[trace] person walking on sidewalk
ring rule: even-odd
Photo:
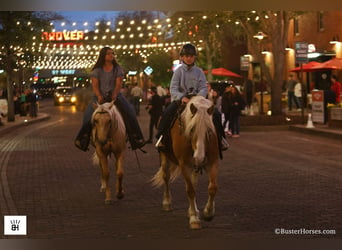
[[[145,144],[142,133],[133,109],[129,103],[120,92],[122,85],[124,74],[122,69],[115,59],[113,50],[109,47],[103,47],[100,51],[99,56],[91,73],[91,81],[93,92],[93,96],[84,113],[82,128],[80,130],[75,140],[75,146],[84,151],[87,151],[89,146],[92,127],[91,122],[91,118],[94,111],[93,104],[96,103],[101,104],[105,102],[109,102],[114,101],[114,102],[122,116],[125,124],[128,137],[132,150],[143,147]]]
[[[138,85],[138,83],[134,83],[134,87],[131,89],[132,103],[134,107],[136,115],[139,116],[140,114],[140,102],[143,95],[143,91],[142,90]]]
[[[153,132],[154,128],[157,128],[157,125],[160,117],[163,111],[163,104],[162,99],[157,93],[157,88],[153,86],[150,90],[151,96],[151,97],[147,106],[146,107],[150,116],[149,131],[149,139],[145,142],[148,143],[152,143],[153,141]]]
[[[290,74],[288,79],[286,89],[287,87],[288,109],[290,112],[292,109],[292,103],[294,102],[298,110],[300,108],[299,104],[295,96],[294,91],[295,86],[297,82],[295,79],[293,74]]]
[[[230,136],[232,135],[231,130],[231,121],[232,103],[232,95],[231,88],[232,90],[232,85],[229,84],[225,89],[224,93],[222,95],[221,108],[221,112],[222,112],[224,116],[223,127],[226,134],[226,135]]]
[[[241,112],[245,107],[246,105],[244,99],[240,93],[236,86],[232,86],[231,91],[231,116],[230,120],[232,133],[232,137],[240,137],[240,118]]]
[[[342,83],[338,82],[338,79],[336,75],[332,75],[331,77],[331,81],[332,83],[330,87],[330,88],[335,94],[335,104],[339,104],[340,102],[341,88],[341,84]]]

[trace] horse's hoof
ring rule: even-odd
[[[214,217],[215,213],[215,209],[208,209],[206,207],[203,211],[202,218],[207,221],[211,221]]]
[[[105,205],[112,205],[113,203],[113,201],[111,200],[105,200]]]
[[[196,229],[194,230],[198,229],[201,229],[201,222],[194,222],[190,223],[190,229]]]
[[[163,204],[162,206],[162,210],[167,212],[172,211],[172,208],[170,204]]]
[[[205,221],[211,221],[214,217],[214,215],[204,215],[202,216]]]
[[[117,199],[123,199],[124,197],[124,193],[119,193],[116,195]]]

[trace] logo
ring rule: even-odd
[[[4,235],[26,235],[27,233],[27,217],[25,216],[4,216]]]

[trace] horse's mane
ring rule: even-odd
[[[184,133],[186,137],[190,137],[192,133],[198,135],[206,135],[208,129],[215,132],[215,128],[212,119],[212,115],[208,113],[208,109],[213,105],[212,101],[207,99],[202,96],[193,96],[187,104],[185,109],[181,116],[182,122],[184,123],[185,127]],[[195,114],[192,113],[191,108],[191,103],[195,106],[197,110]]]
[[[125,130],[124,123],[123,119],[120,113],[117,108],[114,104],[110,102],[105,102],[107,103],[99,104],[95,110],[92,115],[91,121],[93,122],[94,117],[96,113],[101,112],[105,112],[109,113],[111,120],[113,121],[117,120],[118,122],[118,128],[120,131],[124,131]]]

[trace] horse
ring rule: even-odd
[[[115,158],[116,184],[116,197],[121,200],[124,196],[123,187],[123,170],[124,158],[126,150],[126,128],[122,117],[113,101],[100,104],[94,104],[94,111],[91,118],[92,128],[92,142],[95,147],[95,151],[93,157],[93,164],[100,166],[101,184],[100,192],[105,192],[105,204],[111,204],[112,202],[111,191],[108,183],[109,179],[109,173],[108,160],[113,152]]]
[[[214,199],[218,189],[217,180],[219,156],[218,141],[215,128],[212,120],[212,116],[214,111],[214,106],[211,101],[201,96],[193,96],[186,105],[184,110],[175,121],[170,130],[171,144],[171,150],[167,152],[159,151],[160,161],[160,167],[151,180],[152,186],[157,187],[164,186],[162,205],[162,210],[167,211],[171,211],[171,196],[169,183],[174,181],[178,176],[182,174],[184,178],[186,186],[186,191],[189,203],[188,213],[190,229],[201,229],[201,222],[199,212],[196,201],[196,187],[198,180],[198,174],[204,170],[208,176],[208,199],[203,211],[203,218],[208,221],[214,218],[215,210],[215,204]]]

